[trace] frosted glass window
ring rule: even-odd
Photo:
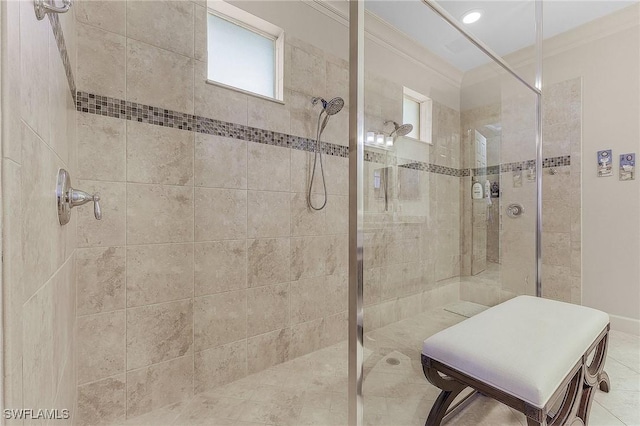
[[[414,129],[406,136],[417,139],[420,139],[420,116],[421,118],[420,109],[420,103],[406,96],[405,95],[403,105],[403,123],[407,124],[412,124]]]
[[[276,57],[275,40],[209,13],[208,18],[208,79],[213,81],[272,98],[276,98]]]

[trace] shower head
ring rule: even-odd
[[[344,106],[344,101],[341,97],[336,97],[328,101],[320,97],[316,97],[312,99],[313,106],[320,102],[321,102],[323,107],[323,111],[329,116],[337,114]]]
[[[391,123],[394,125],[394,129],[390,134],[390,136],[396,135],[397,136],[405,136],[410,133],[413,129],[413,125],[411,124],[405,124],[399,125],[397,122],[393,121],[388,121],[384,123],[385,125]]]

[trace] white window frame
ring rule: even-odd
[[[419,141],[429,144],[432,144],[432,113],[433,103],[430,98],[420,93],[406,87],[403,87],[403,99],[406,98],[419,104]]]
[[[284,30],[271,23],[226,2],[222,0],[207,0],[207,12],[267,38],[274,40],[275,55],[274,56],[274,94],[274,98],[246,90],[238,87],[232,86],[213,80],[209,79],[208,66],[207,60],[207,83],[217,85],[268,100],[284,103]],[[207,32],[207,47],[208,45],[208,30]]]

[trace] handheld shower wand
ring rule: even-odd
[[[316,138],[314,149],[314,160],[309,183],[307,198],[307,203],[310,208],[317,211],[321,210],[327,205],[327,194],[326,183],[323,166],[321,144],[320,140],[323,132],[328,122],[330,117],[338,113],[344,107],[344,101],[341,97],[336,97],[328,101],[320,97],[314,97],[311,102],[314,106],[321,102],[322,108],[319,114],[318,118]],[[324,202],[319,206],[315,206],[311,199],[316,169],[319,158],[321,177],[323,186]],[[324,113],[324,119],[322,119]]]

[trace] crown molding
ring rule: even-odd
[[[437,75],[457,87],[461,86],[464,73],[427,49],[390,24],[372,13],[365,11],[365,37],[371,41],[393,52],[407,60]],[[328,17],[345,26],[349,27],[348,12],[348,2],[344,1],[339,2],[323,0],[302,0],[305,4],[324,14]]]
[[[543,60],[586,45],[627,30],[640,26],[640,2],[625,8],[544,40],[543,45]],[[530,46],[504,56],[504,60],[516,70],[534,65],[535,57],[534,47]],[[465,77],[465,84],[475,84],[497,76],[501,71],[490,62],[468,71]]]

